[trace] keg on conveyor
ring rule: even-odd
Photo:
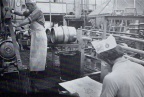
[[[54,43],[69,43],[77,41],[76,40],[76,29],[74,27],[66,26],[58,26],[60,27],[55,27],[51,29],[51,42]]]

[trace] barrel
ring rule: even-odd
[[[51,29],[51,42],[54,43],[69,43],[77,41],[76,40],[76,29],[74,27],[66,26],[61,26],[59,27],[55,27]]]

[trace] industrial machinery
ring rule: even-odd
[[[12,40],[10,31],[11,31],[9,27],[9,22],[8,22],[11,17],[12,17],[7,5],[7,1],[1,0],[0,3],[1,7],[0,5],[0,64],[1,62],[0,69],[0,74],[3,75],[4,73],[13,72],[17,71],[16,61],[15,50]],[[18,45],[17,42],[16,44]]]
[[[22,64],[19,51],[20,50],[18,42],[19,44],[21,41],[19,43],[19,39],[20,37],[23,40],[29,40],[27,39],[23,39],[23,38],[27,37],[26,38],[28,37],[24,35],[21,35],[19,32],[17,35],[16,31],[18,32],[17,28],[14,32],[14,28],[12,26],[12,22],[16,22],[16,16],[14,17],[11,13],[11,9],[16,7],[14,6],[16,2],[14,1],[16,0],[1,0],[0,3],[0,64],[1,62],[0,69],[0,74],[5,73],[14,72],[21,68],[17,68],[20,67],[22,67]],[[22,5],[20,8],[24,6],[23,5],[24,4],[20,4]],[[20,47],[22,46],[21,44]],[[25,44],[25,41],[24,42]]]
[[[22,63],[20,55],[18,42],[16,40],[16,33],[12,25],[13,17],[10,10],[12,6],[10,5],[16,0],[1,0],[0,3],[0,75],[4,75],[6,73],[10,74],[14,72],[17,72],[19,80],[20,81],[16,84],[20,87],[18,89],[14,88],[19,92],[25,93],[29,93],[28,92],[30,88],[28,74],[27,70],[29,69],[26,66],[22,65]],[[14,79],[13,77],[12,79]],[[12,91],[11,89],[10,91]]]

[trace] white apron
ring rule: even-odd
[[[32,22],[30,26],[31,31],[32,29],[31,34],[31,40],[30,55],[30,63],[29,65],[30,71],[44,71],[45,69],[46,62],[47,52],[47,38],[46,34],[45,29],[42,25],[35,21],[36,22]]]

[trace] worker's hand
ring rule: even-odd
[[[10,11],[13,15],[15,12],[15,10],[13,9]]]
[[[13,8],[5,6],[7,7],[4,8],[6,12],[7,11],[13,12],[11,11],[14,10]]]
[[[30,12],[28,11],[24,11],[23,14],[26,18],[27,17],[30,15]]]

